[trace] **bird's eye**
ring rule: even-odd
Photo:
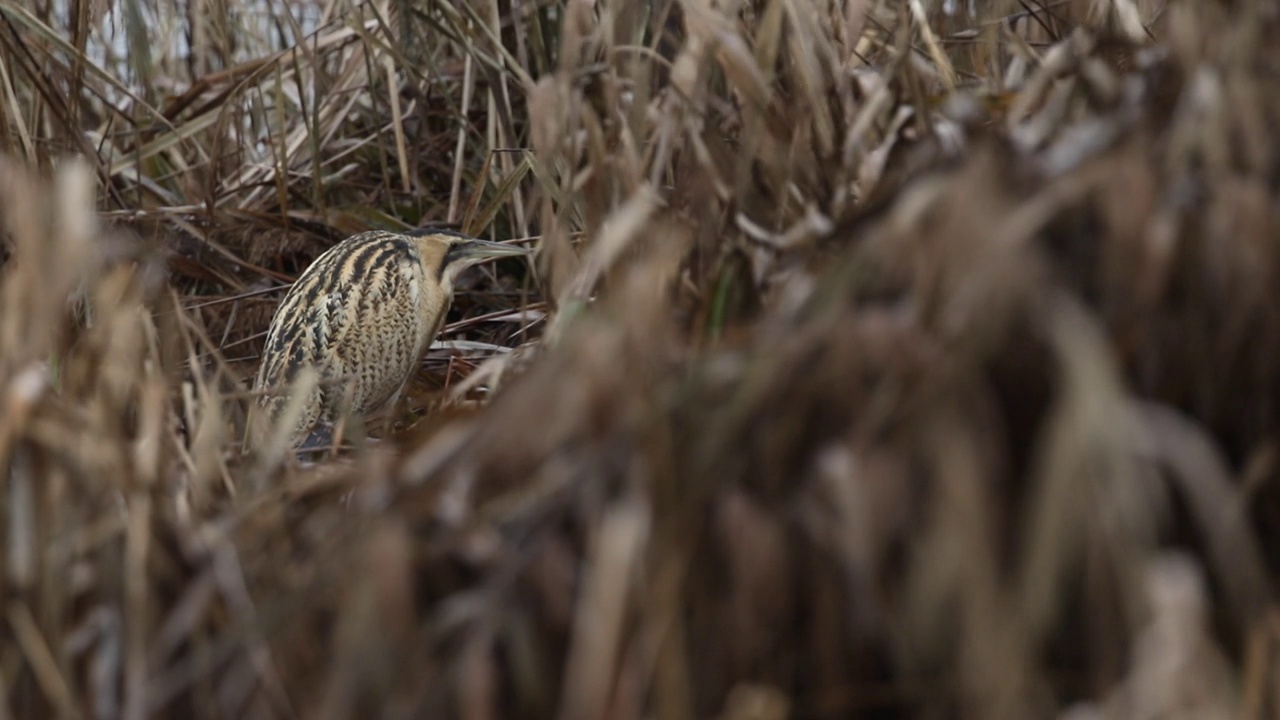
[[[445,255],[444,265],[447,265],[461,258],[466,254],[467,242],[455,242],[450,245]]]

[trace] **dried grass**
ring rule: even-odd
[[[141,0],[30,5],[0,1],[0,532],[0,717],[770,718],[1268,718],[1280,715],[1280,634],[1274,585],[1280,568],[1280,345],[1277,50],[1280,9],[1273,0],[992,2],[970,16],[964,2],[391,2],[166,4]],[[349,454],[314,464],[240,452],[243,407],[262,334],[285,285],[322,249],[355,230],[434,223],[536,246],[535,264],[501,263],[470,276],[401,413]]]

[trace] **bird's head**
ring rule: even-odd
[[[410,233],[415,239],[424,262],[434,273],[444,287],[452,288],[454,281],[461,272],[470,267],[488,260],[502,257],[521,256],[529,254],[529,250],[519,246],[482,240],[448,230],[430,229]]]

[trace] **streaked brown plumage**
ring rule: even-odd
[[[490,258],[524,254],[523,248],[484,241],[449,231],[428,230],[405,233],[370,231],[350,237],[319,256],[296,281],[279,306],[270,325],[255,386],[256,390],[286,389],[304,367],[315,367],[321,383],[311,394],[290,440],[296,446],[314,431],[327,435],[324,428],[336,421],[346,401],[351,412],[364,418],[395,400],[441,328],[452,301],[454,280],[462,270]],[[274,418],[286,404],[287,396],[279,392],[264,395],[261,406]]]

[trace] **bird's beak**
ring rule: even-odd
[[[478,262],[494,258],[528,255],[532,250],[514,244],[500,243],[477,239],[473,239],[465,242],[456,247],[455,252],[458,258]]]

